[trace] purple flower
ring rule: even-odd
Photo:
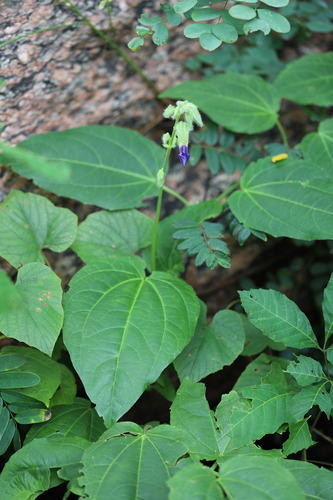
[[[179,147],[179,158],[183,166],[184,167],[185,167],[190,157],[190,155],[188,152],[188,146],[186,145],[182,145],[180,146]]]

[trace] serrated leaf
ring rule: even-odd
[[[244,500],[247,498],[252,498],[256,500],[265,500],[269,498],[276,500],[285,500],[293,498],[299,500],[307,500],[294,476],[286,469],[283,466],[283,462],[277,459],[262,457],[251,457],[250,462],[247,456],[236,456],[223,463],[220,467],[220,477],[219,481],[227,495],[231,499]]]
[[[283,165],[272,163],[270,159],[266,158],[249,165],[241,179],[241,190],[233,193],[228,199],[229,204],[232,211],[240,222],[246,227],[268,233],[276,237],[283,236],[299,239],[308,240],[333,238],[333,180],[328,179],[326,172],[307,161],[288,159],[284,161]]]
[[[330,279],[324,291],[324,295],[322,307],[325,324],[325,344],[333,332],[333,275],[331,275]]]
[[[245,335],[242,320],[239,314],[233,311],[226,310],[218,312],[214,317],[212,322],[206,326],[206,308],[203,308],[202,313],[200,317],[193,337],[190,342],[175,360],[174,365],[182,382],[187,376],[192,383],[200,380],[210,374],[222,369],[223,367],[232,363],[242,351],[245,339]]]
[[[121,127],[96,125],[32,136],[21,143],[21,147],[39,154],[45,158],[57,160],[63,160],[70,164],[72,171],[71,179],[66,182],[53,182],[24,165],[18,162],[12,163],[13,170],[28,178],[32,178],[36,184],[59,195],[74,198],[84,203],[94,204],[110,210],[126,209],[142,205],[141,201],[143,197],[156,195],[158,190],[156,183],[156,174],[163,162],[164,153],[161,147],[136,132]]]
[[[313,132],[304,136],[301,143],[301,148],[305,159],[310,161],[317,166],[325,169],[329,177],[333,178],[333,118],[320,122],[318,132]]]
[[[230,420],[231,427],[228,433],[233,439],[236,447],[247,445],[261,438],[267,434],[272,434],[276,432],[281,425],[287,421],[287,413],[291,400],[291,395],[288,389],[278,386],[274,386],[270,384],[262,384],[258,386],[246,387],[241,391],[244,398],[251,400],[251,405],[245,409],[237,408],[233,409]]]
[[[315,104],[319,106],[328,106],[333,104],[333,51],[321,54],[317,53],[306,55],[288,64],[281,72],[275,81],[274,86],[279,94],[283,97],[301,104]]]
[[[37,438],[44,438],[56,433],[64,437],[79,437],[93,442],[98,440],[101,434],[106,430],[102,420],[91,406],[90,402],[82,398],[76,398],[74,404],[70,405],[61,405],[52,407],[52,419],[48,422],[35,425],[31,427],[25,439],[24,444],[25,445]]]
[[[274,87],[256,75],[228,73],[218,75],[199,81],[189,81],[171,88],[164,92],[159,96],[181,99],[187,99],[195,104],[215,122],[234,132],[251,134],[268,130],[275,125],[280,102]]]
[[[77,225],[77,216],[67,209],[55,207],[51,202],[44,197],[35,194],[12,190],[0,206],[0,255],[10,262],[16,269],[23,264],[34,262],[45,262],[41,253],[42,248],[48,248],[54,251],[59,252],[66,250],[75,240]]]
[[[186,378],[181,384],[177,392],[176,397],[171,407],[171,412],[170,421],[173,426],[181,430],[186,436],[186,441],[190,453],[197,455],[200,459],[215,460],[219,454],[219,450],[217,442],[218,435],[215,422],[207,401],[205,397],[205,388],[204,384],[191,382]]]
[[[273,363],[279,363],[281,367],[285,370],[287,369],[289,362],[285,359],[272,356],[263,353],[249,363],[238,379],[234,386],[234,390],[240,392],[243,388],[256,385],[260,385],[263,379],[268,376],[271,371]]]
[[[17,303],[17,308],[0,316],[0,329],[7,337],[11,337],[35,347],[46,354],[51,355],[56,341],[63,323],[62,294],[61,281],[50,268],[38,263],[32,263],[26,265],[19,269],[15,287],[19,295],[20,299]]]
[[[232,412],[235,408],[245,409],[247,405],[244,401],[240,401],[240,395],[233,390],[226,394],[223,394],[221,400],[216,409],[215,416],[220,430],[218,438],[218,445],[220,452],[219,462],[221,460],[221,456],[223,456],[232,450],[236,448],[235,441],[231,436],[229,432],[232,426],[230,420]]]
[[[311,463],[303,461],[298,461],[289,459],[289,460],[284,461],[284,467],[290,471],[296,479],[305,495],[307,500],[314,499],[327,500],[331,500],[333,493],[333,476],[332,472],[322,467],[318,467]]]
[[[309,419],[300,420],[289,427],[289,438],[284,442],[283,447],[283,452],[287,455],[294,454],[303,449],[307,449],[311,446],[316,443],[312,440],[311,435],[307,421]]]
[[[224,496],[221,488],[217,481],[217,476],[211,468],[205,467],[200,463],[193,463],[179,470],[167,483],[170,489],[169,498],[171,500],[223,500]]]
[[[287,346],[299,349],[308,348],[319,348],[317,340],[314,334],[308,319],[300,310],[296,304],[280,292],[273,290],[259,289],[239,292],[243,306],[248,316],[249,320],[267,336],[277,342],[281,342]]]
[[[61,371],[58,363],[54,361],[46,355],[36,349],[30,347],[12,346],[5,346],[1,351],[6,354],[11,353],[20,354],[26,358],[25,364],[21,367],[17,368],[18,371],[30,371],[38,375],[41,381],[35,386],[30,388],[20,389],[21,394],[32,397],[44,403],[47,407],[51,398],[59,386],[61,378]]]
[[[138,429],[135,434],[130,423],[122,422],[122,435],[113,437],[113,427],[105,432],[97,443],[92,444],[87,450],[83,457],[83,475],[82,482],[85,486],[85,491],[88,496],[97,500],[104,500],[109,497],[110,492],[116,492],[118,498],[127,498],[133,500],[152,500],[157,499],[168,500],[168,489],[166,482],[171,476],[173,467],[169,467],[175,464],[178,458],[186,453],[187,447],[182,441],[183,437],[181,431],[169,425],[162,425],[148,429]],[[128,427],[126,431],[126,423]]]
[[[66,312],[64,328],[64,342],[70,354],[73,364],[81,379],[90,398],[96,405],[97,412],[104,418],[107,426],[119,419],[134,403],[142,393],[147,385],[154,382],[166,366],[170,364],[189,341],[193,334],[199,312],[198,301],[192,288],[184,282],[165,273],[157,272],[146,278],[144,271],[145,263],[137,257],[127,258],[99,259],[89,264],[78,272],[70,282],[70,291],[66,294],[64,305]]]
[[[0,478],[0,487],[2,500],[12,500],[17,497],[21,500],[31,500],[50,488],[51,484],[50,469],[56,468],[73,463],[80,462],[84,451],[89,445],[89,442],[80,438],[73,437],[71,438],[47,438],[34,440],[12,455],[2,471]]]
[[[148,217],[136,210],[126,210],[117,212],[101,211],[89,215],[80,225],[78,229],[77,236],[71,248],[80,256],[83,261],[88,262],[96,258],[130,255],[135,253],[140,249],[148,246],[151,242],[152,237],[153,221]]]
[[[267,23],[273,31],[280,33],[288,33],[291,29],[289,21],[282,15],[276,12],[270,10],[264,9],[257,9],[259,19]]]
[[[327,379],[323,371],[321,364],[317,361],[310,357],[301,355],[297,357],[297,361],[291,362],[287,368],[287,372],[291,374],[297,381],[300,386],[306,386],[312,384],[321,382]]]
[[[318,405],[322,411],[326,413],[328,419],[330,415],[332,408],[333,403],[332,396],[328,394],[325,388],[326,382],[313,385],[302,388],[300,392],[293,397],[291,403],[289,410],[289,420],[292,424],[303,418],[306,413],[315,405]]]

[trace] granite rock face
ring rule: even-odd
[[[1,121],[4,126],[2,138],[15,144],[31,135],[55,130],[59,130],[91,124],[115,124],[137,128],[141,128],[163,110],[153,93],[139,75],[133,71],[123,59],[86,25],[81,24],[41,32],[1,47],[0,55],[1,77],[6,83],[0,90]],[[170,40],[166,46],[157,47],[149,40],[142,50],[134,53],[127,48],[127,43],[134,37],[138,18],[142,12],[161,14],[158,1],[121,0],[113,3],[113,25],[119,45],[154,83],[160,91],[190,78],[183,68],[183,61],[198,50],[198,45],[182,36],[183,26],[170,29]],[[0,44],[31,32],[54,26],[82,23],[82,19],[55,0],[5,0],[0,12]],[[99,0],[75,0],[73,2],[90,21],[108,36],[112,37],[107,11],[98,9]]]

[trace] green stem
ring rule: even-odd
[[[66,24],[54,26],[42,29],[29,33],[20,36],[7,41],[0,44],[0,48],[6,45],[17,41],[24,38],[28,37],[32,35],[51,30],[62,28],[77,26],[85,25],[85,23],[74,23],[70,24]]]
[[[169,141],[169,145],[167,149],[162,170],[163,170],[164,177],[162,186],[159,189],[156,210],[153,231],[152,237],[151,254],[151,272],[155,271],[156,267],[156,260],[157,240],[158,226],[161,212],[163,191],[165,190],[164,184],[165,178],[167,172],[169,159],[176,132],[176,126],[180,118],[177,118],[174,125],[172,135]]]
[[[189,206],[190,204],[187,200],[175,191],[172,189],[164,185],[163,190],[166,192],[172,195],[176,198],[180,200],[185,206]]]
[[[114,41],[110,39],[100,30],[96,26],[92,24],[86,16],[69,0],[61,1],[63,0],[56,0],[58,3],[67,7],[73,12],[80,16],[83,20],[92,30],[96,34],[100,37],[113,49],[117,52],[136,73],[141,77],[157,97],[160,92],[155,85],[143,72],[136,64]]]
[[[237,182],[233,184],[216,198],[217,201],[221,201],[224,197],[228,196],[231,192],[238,188],[240,184],[240,181]],[[224,202],[223,205],[227,203],[228,202]]]
[[[280,132],[283,141],[284,147],[285,145],[288,149],[289,147],[289,146],[287,138],[286,133],[279,119],[277,119],[276,124]]]

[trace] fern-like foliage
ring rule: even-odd
[[[260,231],[246,228],[241,224],[232,212],[229,212],[226,217],[226,220],[228,225],[228,229],[230,233],[237,242],[238,242],[241,247],[249,237],[252,234],[264,241],[267,241],[267,237],[266,234]]]
[[[199,224],[193,220],[187,220],[181,219],[174,225],[178,230],[173,234],[173,238],[183,240],[177,247],[180,250],[185,250],[188,256],[192,256],[196,255],[195,261],[195,265],[199,266],[205,263],[211,270],[219,265],[225,268],[229,268],[230,264],[229,249],[226,243],[222,240],[224,229],[222,225],[217,223],[205,222]]]

